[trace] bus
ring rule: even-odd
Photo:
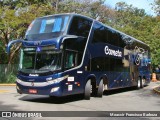
[[[71,13],[67,13],[65,14],[58,14],[36,18],[29,26],[27,31],[23,40],[12,40],[7,47],[7,51],[9,54],[11,45],[17,43],[21,43],[20,57],[19,66],[16,83],[16,88],[18,93],[22,94],[29,94],[55,96],[59,97],[76,94],[84,94],[84,99],[89,100],[93,94],[98,97],[102,97],[104,91],[109,90],[121,88],[134,86],[140,89],[144,86],[150,84],[150,70],[151,66],[150,53],[150,49],[148,45],[143,42],[104,24],[96,20],[79,14]]]

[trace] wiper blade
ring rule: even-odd
[[[54,72],[50,69],[40,69],[37,71],[41,71],[52,72],[52,73]]]

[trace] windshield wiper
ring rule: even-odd
[[[36,71],[44,71],[54,73],[51,69],[40,69],[38,70]]]

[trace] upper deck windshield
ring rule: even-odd
[[[28,40],[42,40],[49,39],[61,36],[64,33],[65,29],[66,28],[69,21],[69,16],[67,15],[60,15],[56,16],[52,16],[40,18],[34,20],[30,25],[26,33],[25,39],[26,38]]]
[[[60,70],[61,68],[61,60],[62,54],[59,50],[59,52],[52,50],[42,51],[38,51],[39,47],[37,50],[34,48],[25,48],[21,50],[20,65],[20,69],[22,72],[29,73],[41,73]]]

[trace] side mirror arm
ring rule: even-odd
[[[13,40],[9,42],[7,46],[6,51],[9,56],[10,52],[10,49],[12,45],[13,44],[18,43],[22,43],[24,41],[22,40]]]

